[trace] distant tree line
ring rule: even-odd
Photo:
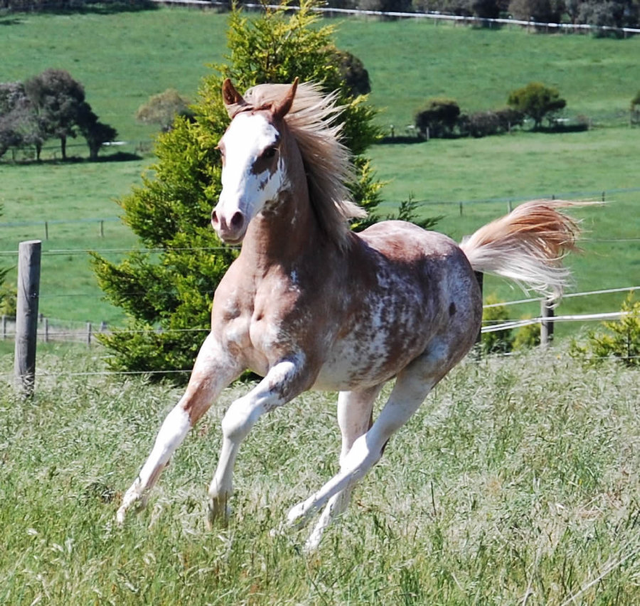
[[[640,0],[327,0],[327,6],[335,8],[346,8],[387,12],[432,12],[490,19],[502,17],[545,23],[557,23],[586,24],[600,27],[607,26],[616,28],[640,26]]]
[[[65,70],[49,69],[23,82],[10,82],[0,83],[0,158],[10,149],[19,150],[32,149],[36,159],[40,160],[42,148],[45,142],[51,139],[59,139],[62,158],[67,159],[67,140],[81,134],[87,142],[91,159],[96,159],[100,150],[105,143],[114,140],[117,135],[116,129],[109,125],[101,122],[86,100],[84,87]]]
[[[586,24],[600,27],[605,26],[617,28],[628,27],[640,27],[640,0],[327,0],[326,7],[391,12],[432,12],[490,19],[502,17],[545,23],[559,23]],[[107,12],[139,10],[158,7],[152,0],[0,0],[0,10],[27,11],[65,10],[72,11],[94,10]],[[254,0],[239,0],[239,4],[256,2]],[[222,0],[230,9],[233,1]],[[288,3],[296,6],[300,1],[294,0]]]

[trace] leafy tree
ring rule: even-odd
[[[426,135],[429,128],[429,136],[434,138],[451,136],[456,125],[460,112],[460,108],[458,104],[455,100],[446,98],[433,98],[428,100],[424,108],[418,111],[415,116],[415,126],[422,135]]]
[[[8,149],[15,147],[19,147],[24,143],[23,130],[23,125],[25,118],[29,111],[29,101],[22,83],[18,82],[8,82],[6,83],[0,83],[0,158],[4,155]]]
[[[83,116],[88,110],[88,105],[85,100],[85,94],[84,87],[65,70],[53,69],[47,69],[42,73],[25,81],[25,89],[33,110],[46,135],[60,139],[62,158],[66,159],[66,146],[68,137],[76,138],[77,128]]]
[[[500,0],[470,0],[469,5],[473,15],[480,18],[493,19],[500,17],[501,7]]]
[[[148,102],[141,106],[136,113],[136,119],[141,122],[147,124],[159,124],[162,132],[166,132],[170,130],[174,121],[177,116],[187,116],[191,115],[189,108],[190,101],[185,97],[179,94],[177,90],[171,88],[149,98]]]
[[[410,12],[412,5],[411,0],[357,0],[357,8],[361,10],[366,10],[386,12]]]
[[[107,124],[100,122],[96,114],[87,106],[79,121],[79,127],[82,134],[86,141],[90,151],[90,160],[96,160],[100,150],[104,144],[114,140],[117,136],[117,130],[113,127]]]
[[[229,122],[221,97],[221,86],[225,77],[230,77],[240,91],[263,82],[286,83],[295,79],[316,81],[327,91],[337,90],[339,103],[345,108],[341,116],[344,140],[356,156],[358,177],[351,187],[354,199],[373,212],[378,205],[380,188],[363,153],[379,134],[373,123],[374,112],[361,96],[353,98],[334,59],[333,27],[317,25],[318,17],[312,12],[313,2],[303,1],[299,11],[288,17],[284,6],[249,19],[237,9],[230,13],[228,39],[230,65],[217,65],[216,72],[203,79],[193,119],[176,118],[172,130],[159,136],[153,177],[145,177],[143,185],[121,201],[124,217],[144,247],[160,250],[158,254],[143,252],[132,254],[117,264],[94,254],[94,263],[99,282],[108,299],[125,310],[130,318],[129,327],[135,331],[119,331],[101,338],[113,354],[111,366],[116,369],[143,370],[190,369],[203,336],[192,331],[208,329],[212,293],[236,254],[234,250],[222,246],[210,226],[210,213],[220,193],[220,157],[216,147]],[[180,374],[170,374],[170,379],[185,379]]]
[[[566,100],[561,98],[557,89],[538,82],[533,82],[523,87],[510,92],[507,103],[510,107],[533,119],[534,123],[534,129],[538,129],[541,125],[544,118],[549,118],[566,106]]]
[[[563,0],[511,0],[508,9],[512,16],[517,19],[524,20],[531,20],[535,22],[546,23],[556,23],[560,21],[564,8]]]
[[[637,26],[640,7],[638,3],[631,0],[588,0],[580,3],[578,11],[578,21],[599,27],[613,27],[620,28],[628,26]],[[610,34],[610,32],[597,31],[595,35],[600,36]]]

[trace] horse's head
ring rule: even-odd
[[[286,183],[285,169],[282,154],[282,141],[283,119],[292,107],[297,87],[298,79],[289,87],[284,87],[283,96],[277,101],[264,106],[255,107],[249,103],[238,93],[228,78],[223,84],[223,99],[232,121],[219,144],[223,164],[222,175],[222,191],[218,203],[212,213],[212,225],[219,237],[227,243],[234,244],[241,242],[252,219],[264,208],[267,203],[276,199]]]

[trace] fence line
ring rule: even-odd
[[[92,345],[96,335],[117,332],[121,334],[169,334],[206,333],[210,332],[210,328],[196,328],[174,329],[169,328],[145,329],[128,329],[124,327],[110,327],[105,323],[95,324],[91,322],[74,322],[86,325],[83,329],[79,327],[75,329],[64,326],[61,330],[52,323],[52,319],[46,317],[41,319],[37,333],[39,342],[51,342],[55,341],[85,343]],[[481,333],[488,333],[520,328],[529,325],[545,322],[584,322],[618,320],[629,315],[629,312],[618,311],[605,313],[569,315],[507,320],[482,321],[489,325],[482,326]],[[7,316],[2,316],[0,339],[5,340],[11,340],[16,336],[15,320],[8,320]],[[486,305],[482,308],[496,307],[494,305]],[[530,301],[540,301],[543,299],[533,299]],[[66,325],[74,321],[65,322]]]
[[[451,21],[455,23],[489,25],[515,25],[528,28],[544,29],[548,31],[590,31],[623,33],[623,35],[640,33],[640,28],[635,28],[591,25],[587,24],[573,24],[538,22],[531,20],[520,20],[508,18],[486,18],[435,13],[414,13],[390,11],[385,12],[381,11],[324,7],[315,7],[313,11],[328,15],[365,16],[371,16],[380,18],[429,19],[436,21]],[[151,0],[155,3],[168,6],[175,5],[179,6],[203,8],[218,8],[229,9],[229,4],[224,2],[200,0]],[[242,7],[255,10],[274,9],[281,8],[281,5],[267,4],[242,3]],[[300,11],[298,6],[287,6],[288,11]]]
[[[591,314],[556,316],[545,317],[544,321],[553,323],[566,321],[575,322],[602,321],[618,320],[631,315],[630,312],[613,312],[609,313]],[[530,325],[541,323],[543,318],[539,317],[537,318],[525,319],[514,321],[509,321],[502,324],[487,326],[483,327],[481,331],[483,334],[519,328]]]
[[[636,193],[640,192],[640,187],[625,188],[601,189],[588,191],[552,193],[517,196],[512,196],[456,201],[413,200],[413,202],[421,206],[450,206],[459,208],[471,205],[482,204],[503,203],[509,206],[514,203],[538,199],[552,199],[595,198],[606,203],[607,197],[617,194]],[[48,234],[48,227],[55,225],[99,224],[120,222],[123,218],[115,216],[110,217],[96,217],[80,219],[48,219],[32,221],[1,222],[0,227],[11,227],[42,226]],[[184,248],[173,248],[169,249],[157,248],[135,249],[106,249],[102,250],[66,249],[43,251],[43,255],[66,254],[75,254],[85,252],[116,253],[134,251],[154,253],[169,250],[222,250],[230,247],[220,247]],[[381,207],[393,207],[401,205],[401,201],[392,200],[382,200]],[[626,238],[617,240],[603,240],[591,239],[588,241],[614,242],[621,241],[640,241],[640,238]],[[17,255],[17,250],[0,250],[0,255]],[[100,236],[104,237],[103,229]]]

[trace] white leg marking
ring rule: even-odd
[[[122,504],[117,513],[117,522],[123,523],[128,509],[136,503],[143,507],[146,503],[147,494],[154,485],[174,452],[182,442],[193,424],[195,424],[208,409],[213,401],[220,393],[239,373],[236,362],[224,352],[215,338],[210,334],[205,341],[199,353],[185,394],[165,419],[156,438],[153,449],[138,476],[124,496]]]
[[[302,364],[300,360],[291,361],[287,360],[279,363],[270,370],[265,378],[248,394],[232,403],[222,422],[223,441],[218,465],[209,489],[210,502],[209,521],[213,522],[216,517],[224,517],[227,513],[227,503],[233,489],[232,475],[237,455],[241,444],[255,423],[263,414],[291,400],[306,387],[299,381]]]
[[[124,496],[122,504],[117,513],[117,519],[119,523],[123,523],[127,509],[135,502],[140,500],[145,492],[152,488],[160,473],[166,465],[174,452],[183,441],[191,426],[189,415],[184,409],[181,402],[171,411],[164,421],[158,434],[152,451],[135,481]]]

